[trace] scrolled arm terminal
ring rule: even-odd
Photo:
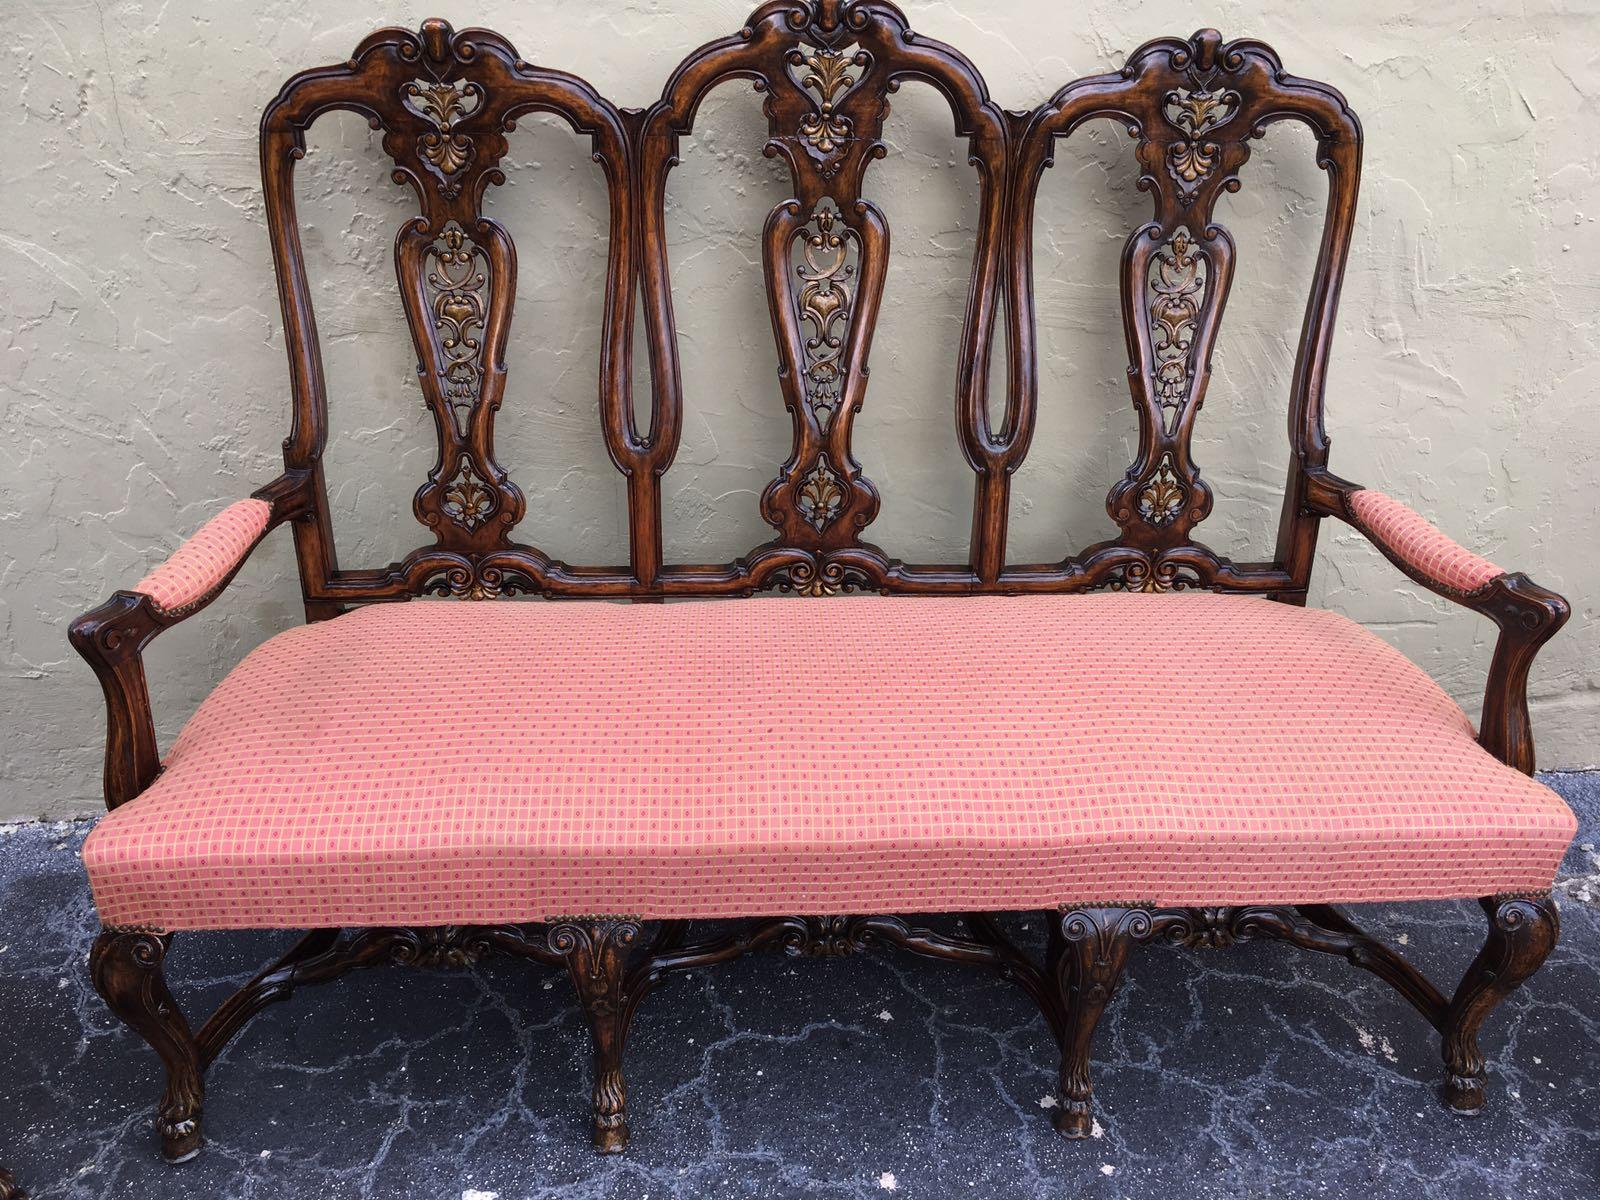
[[[108,726],[104,784],[107,808],[116,808],[146,789],[161,770],[142,657],[143,648],[162,630],[201,610],[220,594],[269,530],[307,511],[310,473],[297,471],[285,474],[247,499],[236,502],[211,519],[166,560],[128,590],[119,590],[104,604],[71,622],[69,640],[99,678],[106,698]]]
[[[1526,700],[1527,675],[1538,650],[1567,622],[1571,607],[1562,596],[1539,585],[1520,572],[1510,573],[1463,547],[1406,504],[1323,471],[1310,474],[1307,503],[1319,515],[1339,517],[1358,530],[1408,577],[1439,595],[1490,618],[1501,629],[1487,678],[1478,742],[1499,760],[1530,775],[1535,770],[1535,754]]]

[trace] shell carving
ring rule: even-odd
[[[1230,121],[1240,108],[1240,98],[1237,92],[1179,88],[1167,94],[1161,111],[1167,122],[1187,136],[1169,146],[1167,157],[1168,171],[1179,185],[1180,198],[1185,205],[1191,202],[1200,184],[1216,167],[1220,153],[1219,145],[1206,139],[1206,135]]]
[[[458,81],[451,83],[414,80],[402,86],[402,98],[410,110],[432,123],[434,129],[423,134],[418,141],[419,153],[444,181],[443,192],[448,199],[459,194],[459,183],[453,179],[471,160],[474,147],[470,138],[454,131],[459,122],[479,109],[485,99],[480,85]]]

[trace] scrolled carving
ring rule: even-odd
[[[435,127],[418,138],[418,152],[441,181],[441,194],[451,199],[460,193],[461,183],[455,178],[470,163],[474,150],[473,139],[455,130],[460,121],[476,112],[486,99],[484,89],[477,82],[461,81],[411,80],[402,86],[401,93],[407,109],[431,123]]]
[[[796,501],[799,511],[806,521],[820,532],[832,523],[842,509],[847,499],[843,478],[833,469],[825,452],[819,455],[812,470],[804,476]]]
[[[473,967],[494,949],[494,934],[489,930],[475,926],[444,926],[395,931],[393,943],[389,950],[389,959],[393,964],[432,969],[464,970]]]
[[[1152,593],[1187,590],[1204,586],[1204,582],[1194,570],[1166,557],[1159,557],[1152,562],[1147,559],[1135,559],[1114,570],[1105,577],[1103,585],[1107,590]]]
[[[1187,489],[1174,472],[1171,452],[1165,452],[1156,469],[1140,490],[1137,502],[1138,513],[1152,525],[1164,525],[1172,521],[1180,514],[1187,499]]]
[[[473,414],[481,398],[483,381],[483,336],[489,290],[489,259],[455,221],[449,221],[426,253],[424,277],[441,365],[442,394],[460,436],[466,438]]]
[[[1127,941],[1143,941],[1150,936],[1154,927],[1151,907],[1127,907],[1081,908],[1064,913],[1059,926],[1061,936],[1070,945],[1080,947],[1079,960],[1084,970],[1077,980],[1077,987],[1086,989],[1085,998],[1090,1003],[1101,1007],[1108,1001],[1120,975]]]
[[[819,559],[809,556],[777,572],[769,578],[765,586],[784,592],[793,592],[810,597],[834,596],[843,593],[874,590],[875,583],[858,569],[846,565],[836,559],[826,557]]]
[[[598,953],[608,946],[627,946],[636,941],[641,933],[641,921],[637,918],[625,915],[597,915],[556,916],[548,919],[547,941],[552,952],[561,955],[568,955],[579,952]]]
[[[795,234],[795,246],[801,256],[794,269],[801,283],[797,301],[799,316],[804,328],[804,371],[806,404],[825,434],[840,404],[843,379],[843,353],[851,318],[855,285],[856,263],[860,250],[859,238],[840,217],[835,206],[819,205],[808,223]]]
[[[1194,379],[1193,350],[1198,318],[1206,297],[1208,272],[1204,255],[1196,250],[1187,227],[1180,227],[1154,255],[1148,274],[1147,289],[1156,400],[1160,406],[1164,432],[1172,436],[1191,393]]]
[[[818,164],[819,173],[826,179],[835,175],[843,161],[837,153],[853,134],[852,120],[838,111],[839,102],[859,78],[850,73],[851,67],[866,68],[871,57],[855,46],[834,47],[803,44],[788,51],[786,58],[791,79],[811,100],[813,108],[802,116],[797,132]]]
[[[1181,87],[1168,92],[1162,110],[1167,121],[1186,135],[1185,139],[1173,143],[1167,150],[1168,170],[1180,187],[1180,201],[1185,204],[1191,203],[1197,192],[1197,186],[1217,165],[1220,147],[1204,136],[1230,121],[1239,110],[1240,98],[1237,92],[1223,89],[1213,91],[1204,85],[1194,89]]]
[[[1227,906],[1188,907],[1178,911],[1158,929],[1159,935],[1171,943],[1192,948],[1224,948],[1234,945],[1240,936],[1233,919],[1238,910]]]
[[[804,930],[792,930],[783,937],[782,943],[786,952],[792,955],[817,958],[849,957],[869,947],[874,940],[872,924],[869,919],[840,916],[804,918]]]
[[[452,597],[471,601],[490,600],[503,596],[540,595],[540,587],[531,577],[515,567],[505,567],[474,555],[468,563],[455,563],[427,577],[420,589],[423,594]]]
[[[444,514],[457,524],[469,531],[475,530],[485,522],[495,509],[497,491],[476,470],[470,454],[462,452],[455,471],[450,477],[445,488],[442,507]]]

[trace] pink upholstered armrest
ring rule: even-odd
[[[132,591],[148,596],[155,607],[164,614],[176,614],[213,594],[238,567],[268,527],[272,512],[272,506],[264,500],[251,498],[233,503],[207,522],[164,562],[133,587]]]
[[[1347,501],[1353,523],[1389,557],[1404,568],[1438,588],[1463,594],[1475,593],[1506,572],[1488,560],[1462,547],[1408,506],[1379,491],[1363,489],[1349,493]]]

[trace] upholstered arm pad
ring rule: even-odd
[[[252,498],[236,502],[208,521],[164,562],[130,590],[149,597],[154,606],[163,614],[176,614],[213,594],[239,566],[268,527],[272,513],[272,506],[264,500]]]
[[[1439,589],[1464,594],[1476,593],[1507,572],[1488,560],[1462,547],[1407,505],[1379,491],[1362,489],[1347,494],[1347,503],[1352,522],[1382,551],[1401,566]]]
[[[1528,716],[1526,689],[1529,669],[1540,647],[1561,628],[1571,613],[1563,597],[1536,584],[1522,573],[1508,573],[1488,560],[1460,546],[1409,507],[1380,492],[1362,488],[1319,468],[1306,471],[1306,507],[1315,514],[1343,518],[1362,532],[1396,565],[1430,590],[1494,620],[1500,631],[1486,682],[1479,743],[1505,763],[1529,774],[1535,769],[1534,747]]]

